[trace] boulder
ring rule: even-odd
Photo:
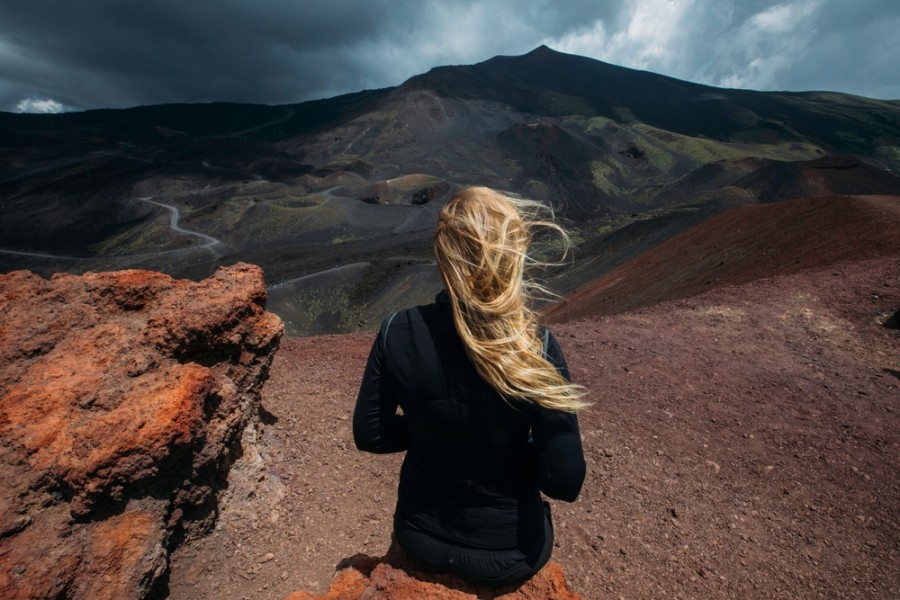
[[[495,588],[470,584],[455,576],[420,571],[408,559],[395,543],[383,557],[375,557],[359,554],[342,561],[328,591],[319,595],[301,591],[292,592],[285,600],[583,600],[582,596],[568,588],[562,567],[552,560],[530,579],[518,586]]]
[[[48,280],[24,271],[0,275],[0,480],[0,598],[142,598],[165,584],[169,553],[180,540],[209,526],[216,515],[216,494],[236,453],[243,429],[258,418],[260,389],[284,329],[279,317],[265,311],[266,294],[262,271],[255,266],[241,264],[222,268],[205,281],[191,282],[148,271],[90,273],[80,276],[57,274]]]

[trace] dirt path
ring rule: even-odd
[[[174,233],[196,238],[202,243],[198,246],[192,247],[192,249],[197,248],[209,249],[214,252],[218,257],[219,253],[212,249],[224,245],[219,239],[200,232],[195,231],[182,228],[179,224],[181,216],[180,209],[175,206],[154,200],[150,197],[140,197],[138,200],[163,208],[169,213],[169,227]]]
[[[591,390],[594,406],[580,416],[589,472],[582,495],[574,504],[554,503],[558,543],[553,557],[563,564],[572,587],[588,598],[900,598],[900,333],[882,327],[878,321],[900,307],[900,262],[896,258],[840,265],[822,271],[760,281],[622,315],[554,326],[576,379]],[[349,424],[358,383],[372,334],[286,340],[278,355],[263,396],[265,426],[247,436],[245,456],[234,466],[215,532],[185,545],[173,555],[169,597],[176,600],[199,598],[281,598],[295,589],[325,590],[337,562],[358,552],[380,554],[387,548],[400,456],[366,456],[353,448]]]

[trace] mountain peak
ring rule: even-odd
[[[526,54],[527,55],[555,54],[560,54],[560,53],[543,44]]]

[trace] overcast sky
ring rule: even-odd
[[[36,112],[182,102],[228,101],[279,104],[329,97],[344,93],[396,85],[437,65],[473,64],[498,55],[520,55],[544,44],[554,49],[710,85],[767,90],[833,90],[879,98],[900,99],[900,0],[399,0],[2,0],[0,7],[0,110]]]

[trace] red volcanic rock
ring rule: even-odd
[[[261,270],[249,264],[223,268],[202,282],[180,281],[158,273],[142,271],[57,275],[48,281],[26,271],[0,276],[0,507],[0,598],[139,598],[149,593],[167,570],[169,549],[185,532],[210,523],[218,484],[230,465],[231,453],[247,423],[257,418],[260,389],[282,334],[281,319],[265,311],[265,287]]]
[[[359,554],[341,564],[327,592],[321,595],[316,595],[303,591],[298,591],[287,596],[285,600],[517,600],[583,600],[582,596],[569,589],[561,566],[552,561],[526,582],[517,587],[493,588],[469,584],[454,576],[429,573],[417,570],[396,547],[392,547],[384,557],[375,557]]]

